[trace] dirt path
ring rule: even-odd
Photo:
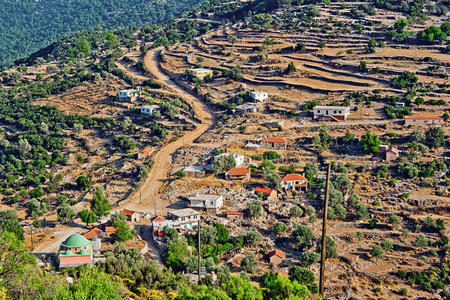
[[[149,212],[154,210],[156,205],[157,214],[163,214],[168,210],[166,207],[169,203],[160,198],[159,191],[167,179],[171,168],[171,155],[178,149],[186,145],[192,144],[200,136],[214,125],[216,118],[210,108],[200,100],[182,89],[165,74],[161,70],[159,66],[159,54],[162,49],[153,49],[148,52],[144,59],[145,65],[152,74],[162,83],[176,94],[190,102],[194,110],[196,116],[202,123],[196,123],[196,128],[192,131],[187,132],[183,137],[165,146],[153,157],[154,165],[147,179],[142,185],[141,191],[142,195],[142,203],[140,203],[140,197],[139,192],[134,194],[127,200],[120,204],[117,210],[124,208],[132,209],[132,210]]]

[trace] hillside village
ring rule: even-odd
[[[0,109],[1,163],[0,218],[14,218],[6,212],[12,209],[24,231],[24,244],[36,256],[39,267],[77,278],[72,269],[83,265],[97,265],[108,274],[120,276],[121,259],[145,260],[151,270],[168,267],[174,278],[183,274],[182,284],[201,284],[213,289],[232,290],[230,280],[242,280],[254,286],[237,283],[241,290],[259,288],[253,296],[232,294],[221,299],[317,299],[319,292],[320,259],[327,170],[330,165],[330,183],[328,195],[324,299],[446,299],[450,297],[449,256],[449,100],[449,45],[442,35],[450,30],[447,12],[440,11],[445,3],[416,1],[408,8],[395,6],[393,1],[358,2],[302,1],[243,1],[215,0],[170,22],[111,33],[98,32],[68,40],[52,54],[41,54],[3,72],[1,92],[4,103]],[[158,276],[144,292],[144,283],[124,283],[132,299],[170,299],[169,292],[178,292],[178,299],[214,299],[188,297],[176,287],[165,287],[164,292],[156,295]],[[78,61],[60,58],[74,49],[79,49]],[[13,110],[7,105],[18,102],[21,108]],[[286,286],[284,294],[275,287]]]

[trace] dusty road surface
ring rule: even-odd
[[[159,48],[151,50],[147,53],[144,59],[145,65],[148,69],[165,87],[186,100],[192,105],[196,116],[202,123],[195,123],[196,127],[194,130],[188,132],[182,137],[177,140],[166,145],[153,157],[154,165],[147,179],[142,185],[141,189],[142,197],[142,203],[140,203],[140,197],[139,192],[135,193],[127,200],[121,203],[116,209],[117,210],[125,208],[145,212],[153,212],[156,206],[157,214],[165,214],[168,209],[166,207],[169,203],[160,198],[159,192],[164,183],[168,178],[171,167],[171,155],[178,149],[184,146],[193,144],[195,140],[214,125],[216,118],[211,108],[196,97],[192,95],[180,87],[165,74],[161,70],[159,66],[159,54],[162,50]]]

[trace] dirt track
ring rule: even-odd
[[[201,135],[214,125],[216,118],[210,108],[200,100],[182,89],[160,70],[159,63],[159,54],[162,49],[153,49],[148,52],[144,59],[145,65],[152,74],[166,87],[181,97],[190,102],[195,112],[195,116],[202,121],[196,124],[196,128],[192,131],[187,132],[183,137],[165,146],[153,157],[154,165],[147,179],[142,185],[142,203],[140,203],[140,197],[139,192],[133,194],[130,198],[119,205],[118,209],[126,208],[138,211],[151,212],[155,209],[155,203],[158,214],[163,214],[168,210],[166,207],[169,203],[160,198],[159,192],[164,183],[168,178],[171,167],[171,155],[178,149],[186,145],[192,144]]]

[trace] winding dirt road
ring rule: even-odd
[[[193,108],[196,116],[202,123],[195,123],[196,127],[194,130],[188,132],[182,137],[166,145],[153,157],[154,163],[153,167],[147,179],[142,185],[141,191],[142,195],[142,203],[140,203],[140,192],[135,193],[128,199],[120,204],[116,210],[125,208],[145,212],[152,212],[156,207],[158,214],[163,214],[168,210],[166,207],[169,203],[160,198],[159,192],[164,183],[168,178],[171,167],[171,155],[177,150],[186,145],[190,145],[200,136],[214,125],[216,118],[211,108],[196,97],[184,90],[175,83],[165,74],[161,70],[159,66],[159,55],[162,49],[158,48],[149,51],[144,58],[145,65],[152,74],[166,87],[189,102]]]

